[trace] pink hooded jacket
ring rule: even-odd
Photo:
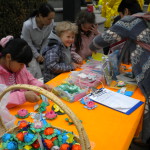
[[[82,43],[81,41],[82,48],[77,52],[76,53],[76,48],[74,44],[72,46],[71,51],[71,55],[73,60],[78,63],[78,61],[77,60],[81,57],[84,61],[87,57],[92,56],[92,52],[89,47],[89,45],[93,39],[94,39],[96,35],[100,34],[97,30],[97,33],[91,33],[91,34],[88,38],[83,32],[81,35]]]
[[[15,83],[18,84],[28,84],[37,86],[41,86],[44,84],[42,83],[32,76],[27,70],[25,66],[24,67],[21,71],[20,71],[16,73],[15,74]],[[11,92],[9,97],[9,101],[7,105],[8,108],[25,103],[26,101],[24,93],[24,91],[27,91],[23,89],[19,89],[21,90],[16,90]],[[6,86],[10,86],[9,80],[11,75],[11,73],[9,72],[1,66],[0,67],[0,84],[5,84]]]

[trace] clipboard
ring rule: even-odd
[[[91,100],[102,105],[117,111],[123,113],[127,115],[129,115],[133,112],[145,102],[142,102],[142,101],[126,96],[121,94],[107,89],[106,88],[103,88],[99,89],[94,92],[87,95],[80,100],[83,100],[87,98],[87,96]]]

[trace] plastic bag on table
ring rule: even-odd
[[[10,114],[10,113],[6,107],[8,103],[9,99],[8,99],[10,92],[6,93],[3,97],[0,102],[0,111],[1,109],[0,117],[4,125],[7,129],[11,128],[15,126],[14,123],[14,122],[16,119],[16,117]],[[7,86],[3,84],[0,84],[0,93],[4,91],[3,90],[7,88]]]
[[[83,89],[88,88],[95,87],[95,88],[102,82],[104,82],[104,77],[102,73],[101,74],[90,70],[85,69],[81,71],[72,71],[70,75],[70,76],[67,81],[70,83],[73,83],[81,88],[85,88]]]
[[[84,64],[83,64],[81,68],[84,70],[84,69],[88,70],[92,70],[98,72],[100,72],[101,73],[103,69],[103,66],[104,62],[102,61],[97,61],[93,59],[90,60]]]
[[[85,89],[83,89],[76,85],[72,83],[69,83],[66,79],[66,82],[62,83],[56,87],[54,88],[53,92],[60,97],[65,100],[70,102],[74,102],[77,101],[86,95],[88,90],[87,88]]]
[[[116,50],[110,54],[109,55],[109,60],[112,70],[113,76],[112,74],[112,79],[116,80],[117,79],[116,76],[120,74],[119,69],[119,50]]]

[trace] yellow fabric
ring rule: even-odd
[[[82,119],[82,123],[86,131],[90,141],[92,148],[92,150],[126,150],[128,149],[133,137],[134,137],[135,131],[138,136],[140,129],[141,131],[141,123],[139,126],[139,123],[143,114],[144,106],[144,105],[140,106],[136,111],[129,115],[124,114],[99,104],[97,104],[98,107],[93,110],[89,110],[84,108],[84,105],[80,104],[80,102],[78,102],[70,103],[64,100],[62,100],[77,116],[81,121]],[[77,131],[74,125],[69,126],[67,122],[64,119],[68,117],[65,113],[65,115],[58,115],[58,117],[54,120],[49,121],[51,124],[57,127],[68,130],[69,131],[73,131],[77,135]],[[31,103],[26,103],[24,104],[14,108],[10,109],[11,114],[15,115],[20,108],[25,108],[30,112],[34,112],[34,108],[33,110],[35,104]],[[47,83],[48,84],[54,86],[55,86],[59,85],[62,81],[68,77],[70,73],[63,73]],[[137,89],[134,94],[133,97],[142,101],[145,101],[145,99],[140,90],[141,89]],[[47,111],[50,111],[53,104],[54,103],[50,101],[50,105],[47,107]],[[29,118],[25,119],[32,122],[34,120],[29,117]],[[104,87],[108,88],[105,84]],[[138,127],[138,131],[136,132],[137,127]]]
[[[102,61],[104,54],[98,52],[96,53],[93,52],[92,54],[92,58],[95,60],[100,61]]]
[[[102,0],[99,0],[98,5],[102,5]]]
[[[114,16],[118,15],[118,12],[117,12],[119,4],[121,3],[121,0],[103,0],[102,3],[102,16],[106,18],[106,20],[104,25],[107,29],[108,28],[111,26],[112,20]]]
[[[148,6],[148,10],[146,11],[150,12],[150,3]]]
[[[98,2],[102,4],[102,16],[106,18],[106,20],[104,25],[107,29],[108,28],[111,26],[113,19],[116,15],[118,15],[117,9],[118,11],[118,6],[119,6],[122,0],[102,0]],[[139,3],[142,9],[143,9],[144,1],[145,0],[138,0]]]
[[[144,0],[138,0],[139,3],[142,9],[143,9],[144,4]]]

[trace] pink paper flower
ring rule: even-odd
[[[43,127],[43,125],[41,121],[37,120],[34,122],[34,128],[39,129]]]
[[[119,81],[117,85],[120,86],[125,86],[125,82],[123,81]]]
[[[18,115],[22,117],[26,116],[28,113],[29,112],[25,109],[21,109],[18,111]]]
[[[92,108],[96,105],[95,104],[93,101],[88,101],[86,104],[87,107]]]
[[[51,110],[52,111],[46,112],[45,117],[48,119],[52,119],[56,118],[57,114],[56,115],[55,111]]]

